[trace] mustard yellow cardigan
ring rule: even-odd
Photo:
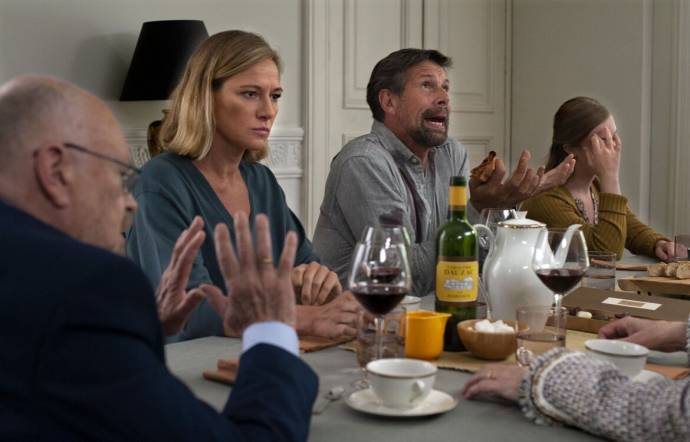
[[[577,209],[574,198],[564,186],[558,187],[531,198],[522,204],[521,210],[527,210],[529,218],[545,223],[549,227],[565,227],[577,223],[583,225],[583,231],[589,250],[610,251],[616,253],[620,260],[625,247],[633,253],[655,257],[654,249],[657,241],[668,239],[640,221],[630,210],[627,204],[627,198],[621,195],[600,192],[595,184],[591,189],[599,198],[598,213],[599,217],[598,224],[589,224]]]

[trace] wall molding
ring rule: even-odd
[[[269,156],[261,162],[270,168],[278,179],[298,179],[303,177],[303,159],[304,129],[299,127],[274,127],[269,138]],[[130,127],[124,129],[125,138],[130,147],[130,151],[133,162],[139,167],[150,159],[147,144],[147,128]]]
[[[462,133],[457,133],[449,134],[449,138],[455,139],[465,147],[469,157],[470,165],[469,163],[470,168],[474,167],[480,164],[495,144],[495,138],[493,134],[489,133],[472,133],[464,132]],[[494,147],[493,150],[497,150]]]
[[[671,228],[673,233],[687,233],[690,229],[690,188],[687,174],[690,169],[690,149],[688,145],[690,138],[690,4],[684,0],[675,0],[674,5],[674,44],[673,67],[672,96],[672,110],[671,165],[669,172],[668,188],[671,202],[668,209],[668,217],[671,221]]]
[[[360,31],[356,20],[359,0],[345,0],[343,6],[343,42],[344,72],[343,101],[345,109],[370,109],[366,100],[366,84],[362,86],[357,86],[357,50],[356,37]],[[399,16],[400,29],[398,47],[414,47],[414,42],[421,37],[418,33],[417,27],[413,26],[414,21],[420,18],[414,13],[418,7],[415,1],[409,0],[399,0]],[[372,66],[366,66],[367,73],[371,71]],[[391,13],[391,19],[397,15]]]
[[[486,22],[484,28],[484,38],[487,44],[487,50],[484,61],[484,69],[488,76],[484,90],[462,90],[466,86],[462,81],[452,85],[451,92],[452,112],[491,113],[495,111],[495,86],[497,81],[502,81],[497,78],[496,62],[497,46],[494,27],[495,17],[499,10],[495,0],[490,0],[482,3],[486,10]],[[427,0],[424,5],[425,13],[424,21],[425,33],[424,47],[437,48],[445,54],[450,55],[451,42],[449,41],[450,27],[455,25],[451,21],[452,15],[449,10],[453,0]],[[466,61],[454,58],[453,61],[455,65],[461,65]]]
[[[331,94],[329,52],[329,22],[330,12],[333,2],[320,0],[306,0],[304,4],[305,40],[305,83],[304,93],[306,134],[305,139],[305,170],[310,171],[304,178],[303,195],[304,204],[302,218],[307,235],[311,237],[314,231],[321,204],[325,191],[325,185],[330,162],[327,148],[329,144],[330,118],[329,114]]]

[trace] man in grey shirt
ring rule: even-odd
[[[332,162],[313,242],[314,248],[325,264],[337,273],[343,285],[347,276],[349,262],[355,245],[366,226],[376,224],[382,214],[402,213],[402,222],[410,234],[412,243],[413,293],[423,296],[433,290],[435,275],[435,234],[446,217],[449,181],[452,175],[469,175],[468,155],[463,146],[447,136],[450,107],[449,84],[446,72],[452,61],[436,50],[402,49],[388,55],[375,65],[367,89],[367,100],[375,120],[370,133],[355,139],[346,144]],[[468,183],[471,194],[468,210],[470,219],[476,220],[481,209],[488,207],[511,207],[536,193],[564,182],[573,170],[575,160],[570,156],[560,166],[545,175],[542,168],[535,170],[528,168],[529,152],[523,152],[512,176],[503,182],[507,170],[499,159],[494,172],[486,183],[473,179]]]

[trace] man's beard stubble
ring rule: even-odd
[[[448,134],[448,120],[449,116],[447,110],[443,108],[426,109],[422,114],[422,119],[420,123],[417,127],[408,130],[408,134],[412,140],[420,145],[431,148],[441,145],[446,141]],[[445,128],[443,132],[425,127],[424,122],[425,120],[435,116],[442,116],[446,118]]]
[[[431,130],[422,126],[423,127],[418,127],[411,130],[408,133],[413,140],[420,145],[425,146],[430,148],[438,146],[442,144],[446,141],[448,129],[446,128],[442,134],[438,131]]]

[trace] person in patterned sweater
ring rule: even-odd
[[[493,364],[482,367],[464,386],[463,394],[465,398],[474,399],[484,395],[496,396],[518,403],[527,418],[539,424],[551,425],[560,423],[578,427],[590,433],[621,441],[673,441],[690,440],[690,379],[673,381],[666,378],[654,379],[647,382],[635,382],[620,372],[613,364],[593,358],[586,354],[559,348],[545,353],[525,368],[514,365]],[[654,321],[628,317],[607,325],[600,330],[600,338],[621,339],[639,344],[658,351],[687,351],[690,362],[690,323],[680,322]]]

